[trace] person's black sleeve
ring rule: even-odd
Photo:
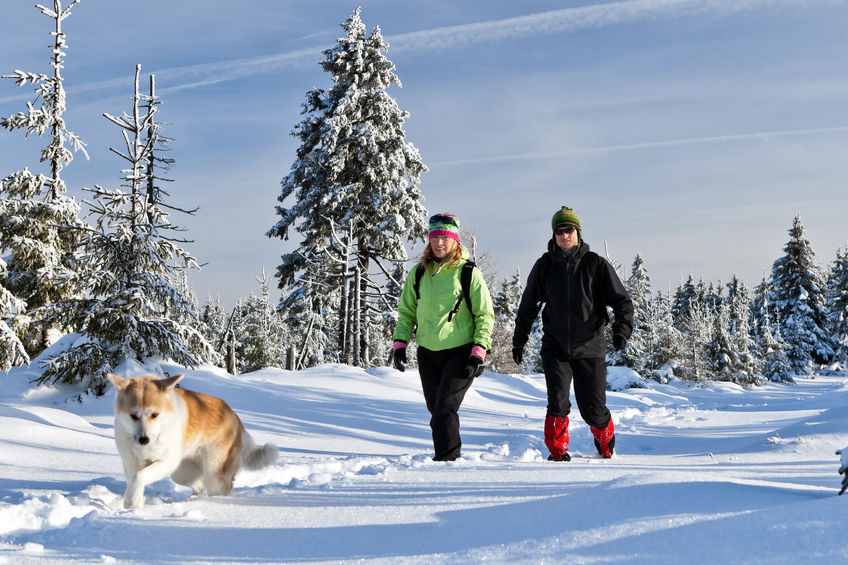
[[[514,348],[523,348],[528,340],[530,332],[541,308],[544,298],[541,286],[540,273],[541,269],[540,266],[543,259],[536,261],[528,277],[527,283],[523,292],[516,317],[515,326],[512,343]]]
[[[605,305],[612,308],[614,317],[612,325],[612,333],[623,337],[625,341],[631,337],[633,326],[633,321],[634,307],[631,299],[611,264],[604,259],[604,276],[603,281],[605,292]]]

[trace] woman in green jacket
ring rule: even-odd
[[[492,301],[481,271],[470,264],[469,297],[464,297],[462,274],[469,257],[459,241],[460,222],[453,214],[437,214],[430,218],[428,244],[419,265],[412,269],[406,278],[398,307],[398,321],[393,337],[393,364],[403,372],[407,361],[406,348],[415,332],[418,367],[427,408],[429,412],[436,461],[452,461],[460,457],[461,441],[459,431],[458,409],[474,378],[482,372],[487,351],[490,347],[494,318]],[[420,268],[425,269],[416,276]]]

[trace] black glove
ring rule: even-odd
[[[512,347],[512,355],[514,362],[518,365],[522,365],[523,357],[523,353],[524,347]]]
[[[407,355],[405,346],[400,348],[394,349],[393,354],[393,365],[398,371],[405,372],[405,366],[407,363]]]
[[[619,334],[614,334],[612,339],[614,350],[618,351],[622,350],[626,346],[627,340],[623,335]]]
[[[470,379],[478,377],[483,371],[483,360],[479,357],[475,356],[471,356],[466,366],[466,378]]]

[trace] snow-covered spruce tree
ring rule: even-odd
[[[222,350],[217,345],[222,342],[223,337],[225,333],[229,318],[221,302],[220,296],[213,298],[210,294],[204,306],[200,308],[199,321],[200,323],[199,330],[202,334],[208,343],[212,344],[217,352],[223,356]],[[223,367],[223,357],[218,359]]]
[[[174,320],[182,324],[197,324],[200,320],[200,306],[194,289],[190,282],[186,271],[182,270],[173,277],[173,283],[178,294],[184,297],[186,307],[173,313],[173,316],[169,313],[165,311],[165,317],[173,317]],[[198,327],[198,331],[206,338],[202,327]]]
[[[747,325],[740,327],[734,324],[734,314],[731,302],[726,302],[719,305],[717,311],[711,314],[712,320],[709,338],[704,348],[707,359],[707,368],[710,379],[728,381],[740,384],[759,384],[761,380],[752,354],[749,348],[750,342]],[[747,321],[747,312],[744,320]]]
[[[734,333],[743,328],[747,329],[750,322],[751,308],[751,296],[748,291],[748,287],[745,282],[734,274],[730,278],[730,282],[726,284],[727,291],[727,295],[724,300],[724,304],[727,308],[728,330],[730,333]]]
[[[277,309],[292,334],[298,336],[292,344],[293,352],[298,369],[326,362],[342,362],[354,356],[353,345],[352,333],[361,332],[361,311],[354,312],[350,305],[356,295],[354,283],[356,266],[349,263],[349,246],[342,250],[334,245],[319,241],[315,246],[307,247],[302,245],[295,256],[296,260],[302,262],[302,272],[283,292]]]
[[[761,329],[762,335],[761,345],[762,365],[762,375],[767,379],[774,382],[794,382],[793,376],[794,372],[787,354],[790,347],[783,339],[777,326],[773,331],[766,317],[764,323]]]
[[[527,344],[525,346],[524,366],[520,368],[522,373],[543,373],[543,367],[541,355],[541,350],[543,334],[541,316],[538,316],[531,328]]]
[[[126,359],[160,358],[191,366],[214,355],[211,348],[194,324],[182,324],[176,321],[190,310],[189,301],[175,288],[174,277],[185,268],[196,266],[196,260],[178,245],[185,242],[169,236],[172,228],[167,215],[157,206],[148,201],[144,188],[146,179],[145,166],[152,143],[143,136],[154,113],[141,114],[138,81],[140,70],[140,65],[136,69],[132,113],[123,117],[105,116],[121,128],[126,142],[126,152],[112,150],[129,163],[123,185],[127,190],[102,188],[85,189],[93,194],[94,201],[89,203],[97,224],[84,232],[82,261],[88,268],[75,279],[77,294],[83,297],[63,300],[46,308],[50,322],[77,329],[83,335],[73,346],[45,361],[43,374],[38,382],[81,382],[98,395],[105,391],[106,375]]]
[[[683,332],[675,325],[672,310],[672,300],[671,295],[658,292],[654,299],[654,304],[652,310],[652,322],[651,326],[655,340],[652,349],[647,352],[646,367],[646,377],[660,379],[667,378],[668,374],[659,370],[683,357],[685,336]]]
[[[650,277],[641,255],[637,254],[632,265],[631,272],[625,283],[625,287],[634,305],[633,332],[624,350],[607,355],[613,365],[623,365],[629,367],[642,374],[646,373],[648,369],[647,364],[649,355],[655,346],[654,323],[654,301],[652,295]]]
[[[688,315],[690,310],[690,305],[697,293],[692,274],[690,273],[686,282],[679,285],[674,294],[672,306],[672,313],[676,324],[682,328],[684,321]]]
[[[244,304],[237,333],[237,337],[241,343],[240,372],[250,372],[269,367],[284,368],[286,355],[286,337],[281,319],[275,308],[271,303],[268,277],[263,269],[261,276],[257,277],[260,287],[260,295],[251,294],[246,300]]]
[[[709,312],[718,312],[720,309],[724,301],[722,284],[719,282],[710,282],[709,285],[704,285],[703,281],[700,281],[699,286],[699,296],[701,301],[706,307]]]
[[[800,217],[796,215],[789,233],[790,239],[784,248],[785,255],[774,262],[771,274],[769,300],[772,322],[778,321],[777,328],[790,348],[787,354],[793,371],[797,375],[809,374],[814,365],[827,363],[834,357],[834,344],[826,327],[828,318],[825,303],[825,279],[815,263],[815,254],[804,234],[804,229]]]
[[[734,274],[727,285],[728,293],[724,303],[728,316],[728,329],[735,362],[734,369],[736,376],[734,380],[741,383],[756,383],[761,380],[757,376],[761,368],[761,363],[758,357],[758,349],[752,337],[751,322],[751,296],[745,283]]]
[[[65,124],[66,98],[61,71],[67,43],[61,24],[71,14],[70,9],[80,0],[74,0],[64,8],[61,0],[53,0],[53,10],[43,6],[35,6],[45,15],[52,19],[54,24],[51,66],[54,72],[50,75],[19,71],[2,77],[15,80],[18,86],[35,85],[35,99],[27,104],[26,111],[0,120],[0,126],[10,131],[20,130],[27,134],[47,135],[50,143],[41,151],[41,161],[49,167],[49,175],[32,173],[27,167],[0,180],[0,250],[5,251],[8,266],[0,283],[18,299],[26,303],[29,311],[72,296],[73,291],[68,284],[69,272],[79,267],[74,255],[80,228],[84,225],[79,218],[79,205],[65,194],[67,188],[60,172],[72,161],[74,150],[85,153],[84,144]],[[15,316],[14,328],[31,354],[38,353],[52,342],[49,325],[20,310]]]
[[[328,293],[328,286],[320,282],[319,278],[321,271],[320,266],[309,262],[305,272],[299,280],[299,284],[292,284],[282,298],[277,308],[292,336],[292,346],[294,357],[294,368],[298,369],[326,362],[338,361],[343,351],[338,350],[337,323],[336,314],[338,314],[340,293]]]
[[[515,325],[515,320],[522,293],[522,286],[520,272],[517,268],[512,275],[500,281],[494,294],[493,299],[495,322],[492,338],[491,352],[487,356],[487,360],[490,370],[501,373],[512,373],[516,371],[517,367],[512,357],[512,337]]]
[[[752,337],[756,341],[761,335],[760,328],[767,324],[769,316],[767,304],[768,304],[768,295],[770,291],[768,279],[764,276],[761,282],[755,286],[751,298],[749,314],[749,325]]]
[[[837,250],[837,254],[828,277],[827,304],[827,309],[829,313],[829,328],[836,347],[834,360],[841,365],[842,370],[848,370],[848,247],[844,250]]]
[[[632,368],[647,377],[654,378],[656,371],[677,357],[681,356],[683,334],[674,321],[672,310],[673,306],[670,298],[661,294],[652,295],[650,278],[643,259],[637,254],[632,266],[631,273],[625,284],[634,304],[634,331],[625,349],[612,359],[615,363],[619,363]],[[690,275],[689,281],[678,289],[677,296],[678,311],[683,313],[684,320],[688,318],[691,302],[697,299],[696,288]]]
[[[709,334],[709,338],[704,347],[707,371],[710,379],[732,381],[736,365],[735,352],[732,347],[728,326],[729,326],[728,308],[722,307],[711,318]]]
[[[680,344],[681,348],[678,358],[680,365],[680,376],[691,380],[704,381],[710,378],[709,358],[705,351],[710,341],[712,322],[714,315],[707,306],[702,303],[700,296],[696,293],[689,303],[687,313],[680,322],[683,336]]]
[[[768,278],[764,275],[762,281],[754,287],[751,298],[749,317],[749,332],[755,357],[762,372],[762,364],[765,358],[764,339],[765,328],[772,328],[768,305],[768,295],[770,291]]]
[[[7,323],[8,319],[19,311],[25,309],[26,304],[13,295],[0,284],[0,372],[8,372],[13,366],[27,364],[29,363],[29,357],[21,341]],[[5,274],[6,264],[0,257],[0,275]]]
[[[421,241],[426,234],[425,215],[418,186],[420,175],[426,170],[415,147],[404,139],[403,123],[408,115],[385,90],[391,85],[401,86],[392,64],[383,53],[388,47],[377,26],[368,36],[358,8],[342,25],[345,33],[334,48],[325,51],[321,66],[331,77],[333,85],[329,90],[315,89],[308,93],[303,108],[304,120],[294,128],[293,135],[302,141],[289,175],[284,177],[276,211],[281,218],[266,235],[286,239],[293,227],[303,238],[299,248],[283,256],[276,273],[280,288],[287,291],[280,308],[293,307],[296,299],[309,301],[296,307],[315,316],[327,316],[333,304],[341,305],[345,278],[315,279],[320,272],[338,270],[322,249],[329,247],[334,224],[343,233],[351,233],[355,248],[355,261],[361,276],[359,301],[352,309],[366,325],[376,324],[374,317],[367,314],[369,268],[372,262],[380,263],[381,274],[388,270],[381,263],[406,259],[405,241]],[[337,326],[329,330],[328,339],[338,342]],[[308,281],[304,276],[311,262],[318,262]],[[359,333],[363,342],[373,333],[368,327]],[[359,352],[369,351],[369,343],[360,343]],[[314,318],[305,323],[314,328]],[[293,195],[294,204],[286,204]]]

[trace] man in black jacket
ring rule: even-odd
[[[598,453],[605,458],[611,457],[615,443],[613,420],[606,404],[606,342],[604,327],[608,321],[607,306],[613,308],[612,340],[616,350],[623,349],[632,332],[633,304],[615,271],[608,261],[590,250],[583,240],[578,214],[564,205],[552,218],[553,237],[548,245],[548,251],[537,260],[530,273],[518,310],[513,338],[513,358],[517,364],[522,365],[524,347],[535,319],[543,305],[542,318],[543,333],[541,354],[547,389],[548,401],[544,432],[546,445],[551,453],[549,460],[568,461],[568,415],[571,407],[569,396],[573,379],[577,404],[582,418],[590,426]]]

